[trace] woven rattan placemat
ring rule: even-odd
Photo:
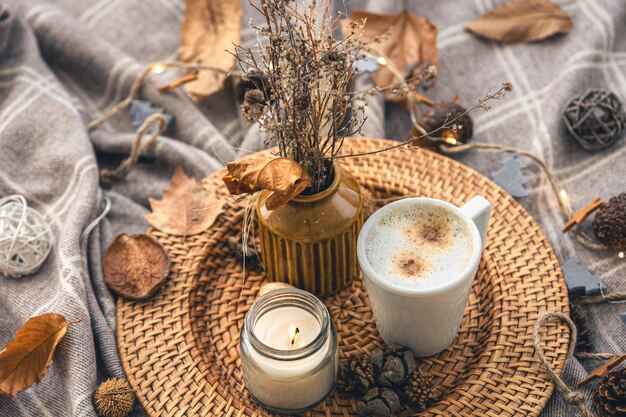
[[[494,203],[488,241],[458,337],[452,346],[437,356],[420,362],[422,369],[434,375],[442,393],[440,401],[421,415],[478,416],[537,416],[552,393],[553,387],[544,374],[534,353],[531,340],[532,326],[541,313],[550,310],[568,312],[568,297],[559,263],[549,243],[537,224],[517,202],[495,184],[469,168],[446,157],[425,150],[388,152],[371,156],[345,159],[344,163],[373,198],[406,195],[433,196],[460,205],[479,193]],[[161,242],[172,261],[172,272],[163,289],[147,302],[134,302],[120,299],[118,305],[118,345],[126,374],[142,405],[150,416],[260,416],[268,414],[256,406],[243,386],[238,347],[240,329],[247,311],[256,297],[264,276],[261,267],[250,269],[244,282],[241,263],[227,244],[227,238],[240,233],[245,200],[229,203],[214,226],[204,233],[186,238],[167,235],[154,230],[148,232]],[[365,289],[358,279],[351,287],[325,301],[337,326],[341,357],[360,351],[370,351],[380,345]],[[546,356],[559,374],[564,365],[569,334],[565,327],[554,324],[545,329]],[[349,416],[355,414],[356,400],[335,393],[319,408],[311,412],[310,416]],[[394,142],[375,139],[357,139],[346,142],[344,149],[359,152],[381,148]],[[224,172],[217,172],[204,180],[204,184],[226,194],[221,178]]]

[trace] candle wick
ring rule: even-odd
[[[299,332],[299,328],[296,327],[295,330],[294,335],[291,341],[291,345],[294,345],[296,336],[300,331]]]

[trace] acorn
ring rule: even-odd
[[[619,251],[626,249],[626,192],[610,199],[608,203],[603,203],[600,207],[595,215],[592,225],[596,238],[605,245]]]
[[[401,345],[395,344],[391,344],[373,351],[370,360],[378,374],[377,379],[377,383],[383,387],[393,387],[401,385],[405,383],[417,367],[417,364],[411,351]]]
[[[112,378],[103,382],[98,388],[94,396],[94,400],[97,413],[102,417],[127,417],[132,410],[134,405],[134,393],[126,381],[118,378]]]

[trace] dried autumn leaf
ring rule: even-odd
[[[43,378],[53,361],[54,354],[57,346],[66,333],[68,324],[62,315],[54,313],[47,313],[40,316],[31,318],[19,329],[14,338],[0,354],[0,393],[12,396],[38,382]]]
[[[235,57],[225,51],[231,48],[233,44],[238,44],[240,40],[242,8],[239,0],[186,0],[185,15],[181,30],[181,41],[180,52],[181,60],[190,63],[200,63],[213,66],[224,71],[224,73],[204,70],[198,73],[198,79],[185,84],[185,90],[192,98],[200,100],[220,90],[226,78],[226,73],[232,69],[235,63]]]
[[[466,25],[466,29],[475,34],[491,40],[510,42],[529,42],[538,41],[560,33],[568,33],[574,26],[569,15],[548,0],[519,0],[493,9],[480,18]]]
[[[366,19],[361,40],[373,48],[383,53],[386,59],[390,59],[406,78],[414,75],[420,70],[432,65],[438,68],[437,29],[428,19],[416,16],[407,11],[390,15],[378,14],[365,11],[354,11],[350,19],[341,20],[344,36],[350,33],[349,22]],[[372,76],[377,86],[384,87],[399,81],[386,66],[381,66],[378,72]],[[382,37],[386,32],[390,33],[388,37]],[[374,38],[379,38],[380,42],[376,43]]]
[[[273,210],[285,204],[306,189],[312,185],[309,175],[299,163],[287,158],[266,159],[258,158],[247,158],[240,161],[227,164],[228,174],[224,175],[223,180],[231,194],[237,195],[246,193],[250,194],[265,189],[273,192],[266,201],[267,210]]]
[[[115,238],[109,247],[105,256],[103,268],[105,281],[111,290],[128,299],[136,300],[145,299],[153,295],[165,280],[169,273],[170,261],[162,246],[153,238],[144,234],[129,236],[124,233]]]
[[[170,186],[164,191],[162,200],[150,199],[150,204],[153,212],[144,216],[150,224],[161,232],[181,236],[187,236],[200,233],[212,226],[219,214],[225,202],[223,198],[218,197],[214,189],[207,190],[196,180],[187,176],[181,168],[177,167],[174,172]]]

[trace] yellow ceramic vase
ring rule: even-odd
[[[334,167],[334,178],[328,189],[313,195],[301,195],[294,198],[287,204],[275,210],[269,211],[265,206],[265,201],[270,193],[264,190],[260,195],[256,207],[261,245],[262,260],[268,277],[271,281],[288,283],[317,295],[324,296],[332,294],[344,288],[358,276],[359,270],[356,252],[356,241],[363,222],[363,201],[357,181],[345,168],[335,162]]]

